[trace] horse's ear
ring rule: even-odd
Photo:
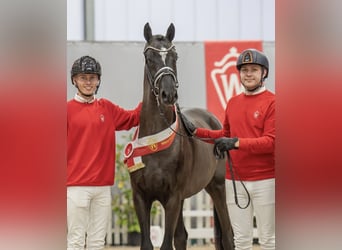
[[[152,31],[150,26],[148,22],[147,22],[144,27],[144,36],[146,41],[149,42],[152,36]]]
[[[175,33],[175,28],[173,23],[171,23],[168,28],[167,31],[166,36],[170,42],[174,39]]]

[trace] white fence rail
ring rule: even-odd
[[[210,196],[203,190],[200,192],[184,201],[183,211],[183,215],[185,227],[188,233],[188,244],[205,244],[213,242],[214,234],[213,223],[213,205]],[[115,225],[115,214],[112,212],[112,222],[108,230],[106,241],[108,245],[128,245],[128,239],[127,228],[120,228]],[[162,209],[160,216],[157,217],[151,227],[151,238],[152,242],[155,247],[160,247],[164,233],[164,210]],[[257,239],[257,233],[255,228],[254,231],[254,239]]]
[[[211,242],[214,236],[213,223],[213,207],[211,199],[209,195],[203,190],[192,197],[187,199],[184,201],[183,212],[184,223],[188,234],[188,238],[190,241],[190,243],[194,243],[196,239],[198,244]]]

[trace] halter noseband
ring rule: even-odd
[[[175,72],[171,67],[165,66],[159,69],[153,76],[147,66],[147,63],[145,63],[145,67],[147,74],[150,86],[153,93],[156,98],[159,107],[159,100],[158,98],[159,94],[159,90],[158,83],[164,75],[171,75],[174,80],[176,84],[177,89],[179,85],[177,77]],[[169,48],[165,49],[159,49],[152,46],[147,46],[144,50],[143,52],[146,59],[146,51],[150,49],[151,49],[158,52],[167,52],[174,48],[176,46],[172,44]]]

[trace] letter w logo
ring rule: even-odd
[[[238,72],[236,68],[236,60],[239,55],[235,47],[231,47],[229,51],[220,61],[214,62],[214,69],[212,70],[210,75],[221,105],[223,109],[225,109],[228,101],[231,97],[240,93],[243,91],[243,87],[240,83],[238,75]]]

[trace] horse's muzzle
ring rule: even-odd
[[[161,96],[161,101],[166,105],[174,105],[178,99],[178,94],[176,89],[172,89],[174,90],[162,90],[160,94]]]

